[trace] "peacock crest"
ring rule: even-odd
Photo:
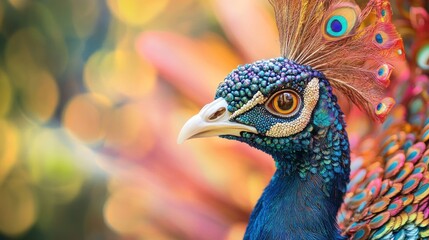
[[[280,36],[281,52],[284,57],[303,65],[307,65],[323,73],[330,82],[333,87],[339,91],[375,119],[383,121],[395,103],[392,98],[384,98],[384,92],[390,83],[390,78],[395,62],[400,61],[404,56],[403,43],[391,20],[392,12],[389,1],[381,0],[371,0],[363,10],[354,1],[334,0],[322,1],[306,0],[302,1],[278,0],[270,0],[275,10],[277,24]]]

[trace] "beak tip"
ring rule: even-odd
[[[178,138],[177,141],[178,146],[179,145],[183,144],[185,140],[184,139]]]
[[[177,144],[183,144],[186,140],[190,139],[190,135],[189,135],[188,131],[185,130],[188,128],[184,127],[180,132],[177,139]]]
[[[183,144],[187,139],[184,135],[182,130],[181,132],[180,130],[179,136],[177,138],[177,144]]]

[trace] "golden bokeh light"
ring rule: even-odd
[[[10,78],[14,79],[13,83],[18,87],[24,86],[28,80],[32,79],[32,75],[34,71],[38,71],[39,68],[44,68],[43,63],[45,58],[45,54],[42,50],[46,45],[43,35],[37,30],[29,27],[16,31],[8,40],[5,51],[5,60],[8,72],[10,74]],[[25,71],[23,71],[23,66],[25,66]]]
[[[35,197],[29,185],[22,179],[22,175],[20,180],[18,177],[11,179],[4,183],[0,189],[0,233],[6,234],[12,236],[16,236],[21,234],[30,228],[34,223],[36,219],[37,206]]]
[[[107,0],[108,5],[113,15],[125,23],[131,25],[136,26],[140,26],[145,24],[161,13],[164,8],[169,4],[169,0],[159,0],[155,1],[147,0]]]
[[[5,61],[8,72],[16,85],[21,86],[25,85],[27,81],[32,79],[33,73],[41,69],[46,70],[55,74],[61,74],[65,69],[67,62],[68,53],[60,28],[55,22],[50,12],[40,4],[34,3],[37,10],[37,14],[41,19],[43,17],[46,24],[39,28],[29,26],[16,31],[8,40],[5,50]],[[49,51],[44,51],[44,49],[49,49]]]
[[[0,118],[0,186],[17,161],[17,157],[19,148],[19,137],[18,132],[15,126],[7,121]]]
[[[105,67],[103,67],[103,62],[106,57],[109,53],[108,51],[95,51],[90,57],[87,61],[85,65],[84,74],[84,81],[87,88],[91,91],[95,93],[106,95],[108,96],[112,94],[113,89],[108,89],[109,83],[108,85],[108,80],[103,74]]]
[[[35,119],[41,122],[45,122],[51,119],[57,107],[59,99],[59,90],[56,82],[52,75],[46,71],[40,70],[32,73],[32,78],[27,80],[25,85],[20,88],[23,94],[21,100],[22,106],[25,111],[30,117]]]
[[[149,198],[142,190],[135,187],[127,187],[123,186],[123,188],[119,189],[114,192],[106,203],[104,209],[104,213],[107,223],[117,232],[124,235],[131,234],[138,235],[139,232],[144,230],[147,223],[145,222],[144,213],[148,211],[144,209],[150,207],[153,203],[148,205]]]
[[[149,93],[153,89],[156,78],[156,74],[155,70],[152,66],[135,52],[127,51],[123,51],[119,50],[114,52],[111,58],[107,58],[105,64],[110,65],[111,67],[111,79],[112,89],[117,89],[118,93],[126,96],[133,97],[139,97]]]
[[[138,149],[142,152],[147,152],[153,145],[153,141],[149,140],[154,137],[152,130],[149,126],[149,122],[145,119],[146,117],[141,106],[137,104],[126,104],[110,112],[107,125],[106,126],[106,144],[117,149],[128,148]]]
[[[75,97],[69,102],[64,111],[63,116],[63,125],[67,128],[69,132],[82,141],[88,143],[96,143],[96,142],[104,139],[105,135],[105,131],[106,117],[111,108],[111,104],[109,100],[101,95],[93,94],[83,94]]]
[[[32,183],[40,186],[42,193],[47,195],[57,203],[66,203],[74,199],[79,193],[81,187],[84,180],[84,176],[80,168],[79,163],[76,159],[76,155],[73,151],[72,144],[64,139],[64,131],[41,129],[32,129],[25,133],[28,138],[29,147],[26,158]]]
[[[113,99],[130,98],[140,98],[146,95],[152,91],[156,82],[156,71],[152,66],[135,52],[125,50],[119,50],[111,52],[98,52],[91,56],[85,68],[85,82],[88,88],[95,92],[103,94]]]

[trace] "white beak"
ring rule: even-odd
[[[240,133],[244,131],[255,133],[258,131],[253,127],[238,123],[232,122],[229,120],[231,115],[232,115],[227,109],[228,104],[223,98],[219,98],[211,103],[210,103],[203,107],[199,113],[188,120],[182,128],[178,137],[177,142],[180,144],[189,139],[194,138],[210,137],[214,136],[227,135],[240,136]]]

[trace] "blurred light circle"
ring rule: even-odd
[[[21,101],[22,106],[26,113],[31,117],[41,122],[45,122],[51,119],[57,107],[59,100],[59,92],[57,84],[55,80],[52,75],[48,72],[39,70],[40,71],[33,72],[33,76],[26,83],[21,89],[22,90]]]
[[[0,186],[3,181],[8,175],[8,174],[15,164],[16,164],[19,147],[19,137],[18,132],[15,126],[5,120],[0,119]]]
[[[30,175],[33,184],[37,185],[40,190],[56,203],[66,203],[74,199],[79,193],[84,180],[84,175],[78,164],[74,150],[66,140],[66,136],[62,131],[47,129],[34,129],[29,132],[27,136],[29,136],[27,155],[27,162]]]
[[[118,148],[127,147],[133,147],[141,151],[145,152],[152,147],[155,136],[152,135],[152,130],[149,123],[144,119],[146,118],[142,111],[142,107],[136,104],[126,104],[112,111],[109,116],[107,123],[106,132],[106,143],[111,146]],[[139,141],[140,139],[144,139],[144,141]]]
[[[20,93],[19,98],[21,106],[25,113],[32,119],[42,122],[48,121],[53,115],[58,104],[59,96],[58,88],[55,80],[52,74],[46,70],[45,64],[48,59],[46,40],[42,34],[34,28],[25,28],[15,32],[8,40],[5,51],[5,60],[8,72],[8,78],[13,79],[12,83]]]
[[[40,21],[43,23],[36,27],[28,27],[22,28],[16,31],[8,38],[5,50],[5,61],[10,79],[14,79],[13,83],[19,86],[25,85],[27,81],[33,79],[33,73],[41,68],[57,75],[62,74],[67,66],[69,55],[67,47],[62,30],[49,10],[42,4],[36,2],[32,6],[32,13],[36,21]]]
[[[126,24],[139,26],[145,24],[151,20],[163,11],[168,4],[170,0],[108,0],[108,5],[111,11],[115,16]]]
[[[12,103],[13,97],[13,90],[8,77],[4,72],[0,70],[0,116],[5,116],[9,111]]]
[[[140,189],[133,187],[127,187],[123,186],[123,188],[115,191],[111,195],[105,205],[104,210],[104,217],[108,225],[115,231],[121,234],[134,234],[139,233],[140,229],[144,228],[145,222],[147,218],[146,213],[151,212],[146,210],[152,205],[148,200],[149,196]]]
[[[64,28],[65,20],[69,18],[61,15],[62,9],[54,4],[43,3],[42,1],[31,1],[31,5],[28,5],[32,13],[31,18],[34,18],[34,21],[38,23],[35,27],[42,35],[42,48],[38,49],[33,49],[33,43],[31,39],[26,40],[29,46],[31,54],[39,53],[43,56],[42,60],[39,64],[43,68],[48,70],[56,76],[63,74],[69,63],[69,57],[68,45],[65,38],[69,38],[67,31],[71,31]]]
[[[125,97],[130,98],[140,98],[152,92],[156,82],[156,72],[154,67],[150,65],[147,61],[140,57],[137,53],[130,51],[117,50],[112,52],[98,52],[92,55],[85,68],[85,82],[88,88],[94,92],[103,94],[113,98],[120,99]]]
[[[91,55],[86,64],[84,70],[84,81],[88,89],[95,93],[98,93],[106,95],[111,95],[112,90],[108,88],[107,80],[102,77],[102,73],[104,69],[102,63],[108,53],[107,51],[97,51]]]
[[[135,52],[131,51],[126,51],[118,50],[113,53],[114,58],[108,60],[113,60],[113,71],[111,77],[112,88],[117,90],[119,94],[127,96],[133,98],[138,98],[144,96],[148,94],[153,90],[156,80],[156,73],[155,68],[151,65]]]
[[[100,95],[94,94],[85,94],[83,95],[79,95],[70,100],[64,111],[62,120],[65,127],[67,129],[76,137],[82,141],[88,143],[94,143],[104,139],[105,135],[106,116],[111,107],[110,101],[106,98]]]
[[[36,200],[34,195],[29,186],[21,179],[14,178],[4,183],[0,189],[0,232],[9,236],[16,236],[25,232],[33,225],[36,219]]]
[[[41,68],[46,58],[46,54],[44,51],[46,47],[45,39],[39,31],[31,27],[29,28],[24,28],[17,31],[10,37],[8,39],[5,50],[5,61],[9,76],[13,80],[13,84],[18,87],[26,86],[27,81],[33,79],[33,73]]]

